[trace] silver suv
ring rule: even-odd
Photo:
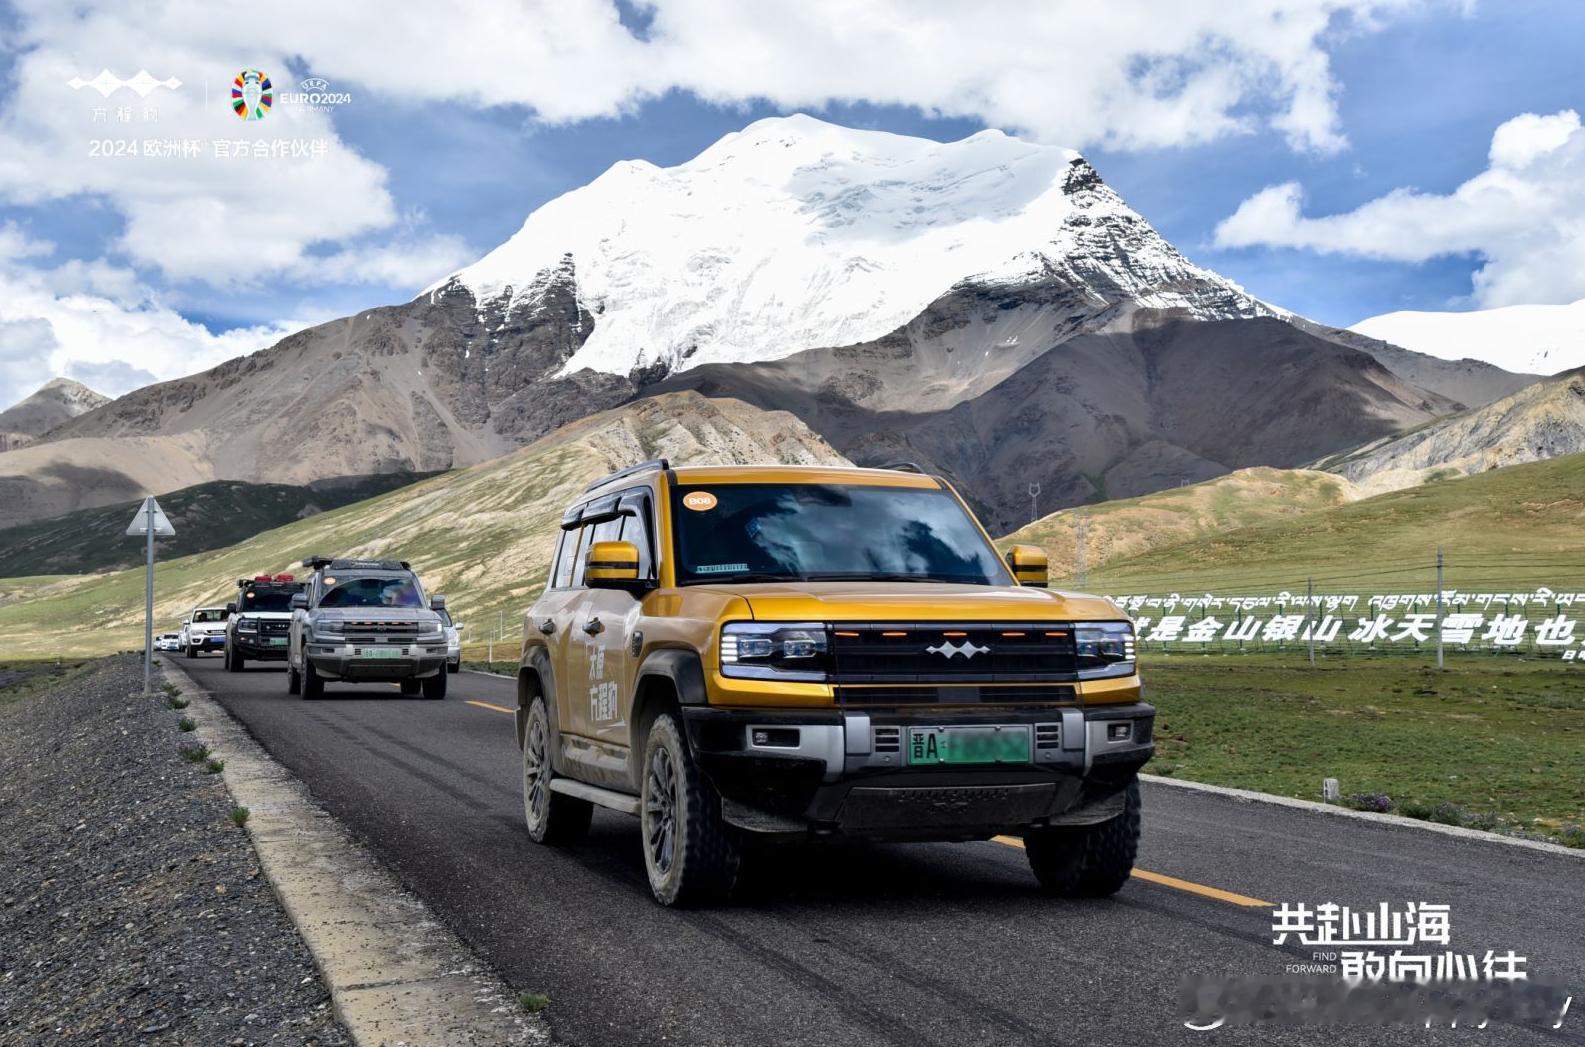
[[[288,693],[310,699],[322,696],[325,682],[399,682],[402,692],[442,700],[447,690],[447,638],[443,620],[444,596],[426,597],[419,581],[407,561],[343,559],[309,556],[302,564],[313,572],[305,590],[291,597],[292,617],[288,653]]]

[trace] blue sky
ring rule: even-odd
[[[268,201],[270,222],[307,224],[296,236],[298,261],[253,266],[270,245],[240,247],[234,263],[222,252],[180,265],[160,257],[160,237],[180,234],[180,215],[149,219],[150,196],[125,195],[96,168],[57,189],[0,165],[0,231],[11,230],[13,278],[37,282],[77,261],[120,273],[120,291],[97,290],[127,309],[173,313],[212,335],[236,334],[166,366],[156,345],[124,363],[155,378],[224,354],[274,329],[410,298],[424,284],[508,239],[532,209],[629,157],[668,166],[688,159],[722,135],[762,116],[801,110],[841,123],[949,140],[999,125],[1039,137],[1082,148],[1113,187],[1186,253],[1270,301],[1340,327],[1389,310],[1469,308],[1482,250],[1423,249],[1420,258],[1389,260],[1387,248],[1339,249],[1293,232],[1218,241],[1217,226],[1267,186],[1298,183],[1305,216],[1345,215],[1402,187],[1444,195],[1485,170],[1494,130],[1520,113],[1553,114],[1579,106],[1585,84],[1577,47],[1585,37],[1585,4],[1555,0],[1486,0],[1471,6],[1427,0],[1375,15],[1380,24],[1366,30],[1341,15],[1313,43],[1329,64],[1335,128],[1348,143],[1316,146],[1331,130],[1308,128],[1302,141],[1278,118],[1288,97],[1250,85],[1223,111],[1248,129],[1209,136],[1192,126],[1152,130],[1160,145],[1114,125],[1086,124],[1067,109],[1107,107],[1054,90],[1049,99],[977,106],[918,87],[919,106],[884,98],[835,104],[798,103],[809,88],[766,87],[764,100],[751,72],[733,71],[704,86],[656,77],[621,98],[590,104],[543,87],[525,87],[534,105],[447,72],[457,85],[395,89],[353,65],[342,79],[335,38],[274,42],[292,79],[316,73],[354,90],[355,101],[322,118],[354,162],[336,184],[351,187],[333,215],[347,216],[337,234],[316,242],[309,207],[254,183],[241,184],[228,204],[240,210],[250,195]],[[47,135],[26,89],[53,46],[90,74],[101,64],[77,23],[50,20],[45,8],[0,7],[0,148]],[[389,251],[420,242],[441,271],[424,272],[421,262],[388,265],[390,276],[346,281],[362,252]],[[11,389],[0,370],[0,401],[13,399],[33,374],[16,343],[11,348]],[[0,369],[6,365],[7,330],[32,337],[27,316],[0,314]],[[660,7],[655,34],[674,33],[687,14]],[[1190,78],[1208,60],[1188,46],[1179,57]],[[48,278],[57,295],[83,290],[61,275]],[[955,118],[927,118],[921,105],[964,111]],[[202,67],[228,70],[239,62],[225,54]],[[408,80],[427,75],[410,63],[396,66]],[[619,11],[628,28],[642,21],[626,6]],[[128,178],[151,178],[148,166],[126,169]],[[1065,129],[1093,141],[1066,141]],[[318,272],[317,261],[346,261]],[[862,91],[843,83],[832,94]],[[215,265],[235,270],[215,279]]]

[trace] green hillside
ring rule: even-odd
[[[391,473],[313,487],[233,481],[213,481],[159,495],[159,502],[177,531],[175,537],[157,540],[157,557],[172,558],[232,545],[265,530],[279,527],[314,514],[367,499],[420,480],[421,474]],[[142,563],[144,546],[123,536],[141,500],[77,511],[57,517],[0,530],[0,578],[47,574],[75,574],[112,570]]]
[[[1585,453],[1508,467],[1465,478],[1434,481],[1421,486],[1234,528],[1108,561],[1089,572],[1089,587],[1106,591],[1209,591],[1301,589],[1312,576],[1318,591],[1425,591],[1434,584],[1436,548],[1441,544],[1446,560],[1445,583],[1448,587],[1497,591],[1544,585],[1557,589],[1585,587]]]
[[[455,619],[473,625],[469,637],[482,640],[482,629],[502,615],[511,629],[543,586],[549,557],[565,507],[591,481],[622,465],[659,455],[693,462],[780,461],[839,463],[845,460],[789,414],[760,411],[739,402],[676,392],[585,419],[509,455],[264,532],[229,547],[159,562],[156,568],[156,629],[172,629],[191,606],[228,600],[236,579],[264,572],[296,571],[304,555],[391,556],[410,560],[431,593],[446,593]],[[145,572],[140,568],[103,574],[0,579],[0,631],[7,659],[95,654],[141,647]]]
[[[1086,560],[1091,578],[1111,563],[1204,537],[1259,523],[1288,519],[1319,509],[1342,505],[1356,498],[1352,485],[1341,477],[1325,472],[1260,467],[1241,470],[1212,480],[1129,499],[1120,499],[1087,506],[1082,510],[1086,519]],[[1032,543],[1046,548],[1054,579],[1074,578],[1078,510],[1069,509],[1048,515],[1012,533],[997,544]]]

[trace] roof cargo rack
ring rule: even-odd
[[[343,571],[354,570],[371,570],[402,571],[411,569],[409,562],[402,560],[345,558],[337,558],[329,561],[328,566],[333,570]]]
[[[585,488],[585,492],[590,491],[619,479],[636,473],[654,470],[666,471],[670,469],[670,462],[664,458],[659,458],[638,463],[618,470],[605,477],[590,484]]]

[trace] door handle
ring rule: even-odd
[[[556,630],[556,625],[552,619],[547,619],[538,625],[539,631],[545,635],[552,635]]]
[[[598,617],[591,617],[582,627],[585,632],[590,635],[596,635],[604,630],[603,624]]]

